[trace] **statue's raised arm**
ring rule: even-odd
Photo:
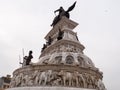
[[[54,19],[51,25],[52,26],[54,26],[61,20],[62,16],[66,16],[68,19],[70,17],[69,12],[73,10],[76,4],[76,0],[73,4],[73,5],[70,6],[66,12],[63,7],[61,7],[58,9],[54,11],[54,13],[59,12],[59,13]]]

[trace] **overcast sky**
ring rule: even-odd
[[[33,57],[32,62],[37,62],[39,57],[42,46],[45,41],[44,36],[49,32],[52,27],[49,26],[52,22],[52,21],[55,16],[53,12],[61,6],[63,6],[65,10],[71,5],[72,5],[75,0],[0,0],[0,77],[5,75],[8,74],[12,74],[12,72],[16,69],[20,67],[19,62],[19,55],[20,55],[22,59],[22,48],[24,48],[24,51],[25,55],[28,55],[28,51],[32,49],[34,58]],[[86,47],[84,51],[84,52],[87,56],[91,58],[97,68],[98,67],[102,72],[103,70],[103,80],[107,89],[110,90],[119,90],[120,88],[120,83],[119,85],[120,80],[119,76],[120,76],[120,26],[120,0],[76,0],[77,2],[76,6],[73,11],[70,12],[71,18],[71,19],[80,24],[74,29],[76,30],[73,31],[77,32],[80,42]]]

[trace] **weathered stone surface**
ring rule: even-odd
[[[93,89],[79,88],[74,88],[70,87],[72,88],[68,87],[19,87],[15,88],[11,88],[6,90],[95,90],[97,89]]]
[[[15,71],[14,70],[12,81],[11,83],[11,87],[15,87],[32,86],[57,86],[74,87],[78,87],[94,89],[98,88],[98,83],[99,79],[102,79],[102,74],[98,71],[95,70],[91,68],[87,68],[79,67],[75,65],[76,66],[66,65],[55,65],[57,64],[53,65],[52,64],[50,65],[35,65],[27,66],[23,68],[20,68]]]
[[[83,51],[85,47],[80,43],[77,37],[77,35],[73,30],[78,24],[75,22],[64,17],[53,27],[53,28],[47,35],[45,38],[49,43],[49,38],[51,39],[50,42],[50,44],[46,44],[46,46],[42,52],[37,63],[26,66],[23,67],[18,69],[13,72],[13,76],[11,84],[11,89],[8,90],[36,90],[40,89],[45,90],[59,90],[64,89],[85,90],[105,90],[105,87],[102,81],[103,75],[102,76],[103,73],[97,68],[95,66],[91,59],[84,54]],[[60,30],[63,32],[62,38],[58,39],[59,34]]]

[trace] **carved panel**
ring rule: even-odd
[[[92,76],[91,74],[85,73],[80,73],[76,71],[71,72],[64,70],[55,71],[51,70],[47,70],[43,71],[36,70],[34,71],[29,72],[32,74],[19,73],[18,75],[14,75],[11,82],[11,87],[16,87],[31,86],[63,86],[76,87],[89,88],[93,89],[100,88],[105,88],[103,83],[102,82],[99,78],[96,78],[96,76]],[[99,90],[103,90],[105,89],[101,89]]]
[[[80,56],[77,57],[77,58],[80,66],[84,66],[84,62],[85,63],[83,58]]]
[[[55,56],[56,64],[60,64],[62,60],[62,56],[57,56],[56,58]]]
[[[69,54],[66,58],[66,63],[69,64],[73,64],[74,60],[74,58],[70,55]]]

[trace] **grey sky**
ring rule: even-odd
[[[33,54],[34,58],[32,61],[37,63],[43,43],[45,42],[44,37],[50,30],[51,29],[50,25],[52,21],[55,16],[53,12],[53,11],[57,9],[61,6],[63,6],[65,10],[71,5],[72,5],[75,0],[0,0],[0,76],[3,76],[7,74],[12,74],[12,73],[15,69],[19,67],[19,54],[22,58],[22,49],[23,47],[25,51],[25,55],[27,55],[29,50],[33,50]],[[120,0],[76,0],[77,2],[75,9],[71,12],[70,11],[71,17],[71,19],[80,24],[76,27],[74,31],[77,32],[80,41],[86,48],[83,52],[89,57],[90,57],[97,67],[102,71],[104,76],[103,80],[108,90],[119,90],[119,85],[120,67],[119,62],[120,64],[120,40],[119,42],[120,36]]]

